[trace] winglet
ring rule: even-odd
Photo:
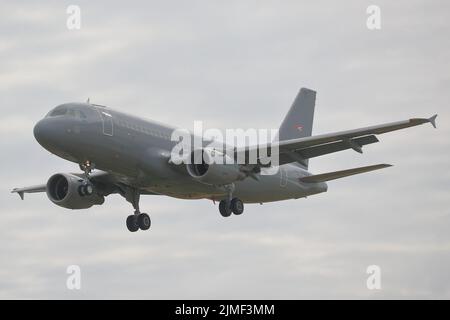
[[[434,115],[427,120],[432,124],[432,126],[435,128],[437,128],[436,123],[436,119],[438,115],[436,114]]]
[[[24,192],[22,191],[17,190],[19,189],[14,189],[10,192],[13,193],[18,193],[19,197],[20,195],[21,200],[24,200]]]

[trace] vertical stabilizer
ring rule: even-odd
[[[312,132],[314,113],[316,96],[316,92],[306,88],[301,88],[292,105],[289,111],[285,117],[279,129],[279,135],[275,140],[281,141],[311,136]],[[307,159],[302,166],[300,166],[307,168]]]

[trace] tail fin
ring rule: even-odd
[[[285,117],[279,129],[278,137],[274,139],[280,141],[311,136],[312,132],[314,114],[316,95],[315,91],[305,88],[301,88],[294,101],[289,111]],[[301,165],[302,167],[307,168],[308,161],[304,160],[306,165]]]

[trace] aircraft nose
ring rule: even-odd
[[[39,121],[38,121],[34,127],[33,133],[35,138],[41,145],[48,145],[51,139],[51,131],[46,120],[47,119],[43,119]]]

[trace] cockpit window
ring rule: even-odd
[[[57,107],[48,114],[48,117],[64,116],[65,115],[79,119],[87,119],[87,118],[86,114],[82,111],[78,109],[63,107]]]
[[[68,115],[79,119],[85,119],[87,118],[85,114],[80,110],[76,109],[69,109],[68,111]]]
[[[78,109],[79,114],[79,118],[83,119],[87,119],[87,117],[85,113],[83,111],[79,110]]]
[[[66,107],[60,107],[56,108],[50,112],[48,116],[50,117],[61,116],[66,114],[68,110],[67,109]]]

